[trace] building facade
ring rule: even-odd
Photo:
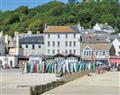
[[[44,33],[45,31],[45,55],[52,56],[58,54],[68,55],[69,54],[74,54],[79,56],[80,54],[80,28],[79,28],[76,26],[48,26],[46,27]]]
[[[111,26],[106,23],[104,24],[97,23],[95,24],[97,25],[93,26],[93,30],[101,32],[112,33],[115,31]]]
[[[102,62],[107,62],[107,61],[109,57],[109,52],[111,45],[111,43],[109,39],[104,39],[100,38],[100,35],[99,37],[97,36],[87,37],[89,36],[84,36],[81,44],[81,51],[82,59],[83,61],[92,62],[99,62],[97,61]]]
[[[4,38],[1,37],[0,40],[0,56],[4,56],[5,54],[5,45]]]
[[[115,49],[114,50],[114,52],[113,56],[120,56],[120,39],[117,39],[117,38],[111,43],[113,44],[113,48],[112,47],[110,52],[111,54],[113,52],[112,49]]]
[[[19,49],[20,48],[23,50],[22,53],[23,56],[28,56],[29,57],[31,55],[44,55],[44,48],[45,50],[44,45],[44,35],[42,34],[37,35],[39,34],[32,34],[30,35],[26,35],[22,37],[20,37],[19,45]]]

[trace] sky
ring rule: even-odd
[[[52,0],[0,0],[0,10],[3,11],[10,10],[14,10],[19,7],[25,5],[23,6],[28,6],[29,8],[38,7],[36,6],[41,5],[50,1],[54,1]],[[60,0],[58,1],[62,1],[66,3],[68,0]],[[119,0],[119,1],[120,1],[120,0]]]
[[[50,1],[53,1],[51,0],[0,0],[0,10],[4,11],[9,10],[14,10],[20,6],[25,5],[23,6],[28,6],[29,8],[38,7],[36,6],[41,5]],[[68,1],[66,0],[60,0],[58,1],[62,1],[66,3]]]

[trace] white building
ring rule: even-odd
[[[0,56],[4,56],[5,54],[5,46],[4,39],[2,38],[0,38]]]
[[[104,24],[97,23],[95,24],[97,25],[93,26],[93,30],[101,32],[113,33],[115,30],[110,26],[106,23]]]
[[[23,35],[19,35],[19,48],[22,48],[23,52],[22,50],[22,56],[26,56],[29,57],[31,55],[44,55],[44,49],[45,51],[44,44],[44,34],[33,34],[29,32],[31,31],[27,31],[30,33]]]
[[[66,55],[71,54],[80,55],[80,34],[81,28],[79,24],[77,28],[77,26],[49,26],[45,27],[44,34],[45,32],[45,55],[52,56],[58,54],[62,54]]]
[[[16,56],[12,56],[6,55],[8,56],[0,56],[0,62],[4,68],[5,66],[9,67],[13,67],[17,66],[18,62],[18,58]]]
[[[18,61],[18,59],[16,51],[16,42],[14,42],[12,38],[10,36],[6,35],[4,37],[3,32],[1,32],[0,35],[0,65],[4,66],[3,67],[7,66],[8,67],[15,67],[17,65]]]
[[[115,54],[116,56],[120,56],[120,39],[117,39],[117,38],[112,42],[114,43],[112,43],[115,49]]]

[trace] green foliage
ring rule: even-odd
[[[106,2],[106,1],[98,3],[94,2],[84,3],[77,3],[73,4],[69,3],[65,4],[61,2],[57,2],[50,2],[46,4],[39,6],[35,8],[28,9],[28,7],[24,6],[22,6],[13,11],[0,12],[0,31],[2,30],[6,33],[13,35],[15,31],[21,32],[22,33],[28,31],[26,30],[31,30],[35,33],[38,31],[43,32],[44,26],[46,22],[49,25],[73,25],[77,24],[78,21],[80,21],[81,25],[86,28],[92,28],[93,24],[94,26],[96,22],[105,23],[107,23],[106,22],[114,27],[117,33],[120,32],[120,6],[118,3],[110,2]],[[96,0],[98,1],[100,0]]]
[[[28,7],[26,6],[22,6],[20,7],[15,10],[15,11],[19,13],[27,15],[28,13]]]

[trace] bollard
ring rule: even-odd
[[[41,87],[42,89],[41,93],[44,93],[46,90],[46,85],[42,85]]]
[[[52,83],[52,89],[56,87],[57,87],[57,83],[58,82],[54,81]]]
[[[51,90],[51,83],[47,83],[46,86],[47,84],[47,90],[46,88],[47,92],[49,90]]]
[[[42,93],[42,86],[40,85],[36,86],[35,85],[35,90],[36,94]]]

